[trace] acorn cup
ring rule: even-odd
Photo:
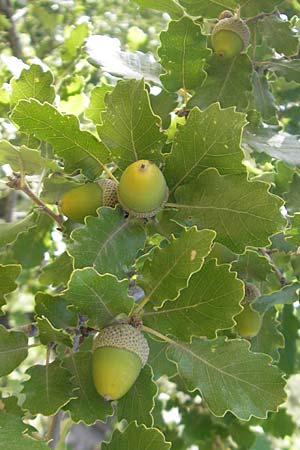
[[[85,216],[90,215],[96,216],[96,210],[102,206],[108,206],[113,207],[118,203],[117,192],[117,185],[114,181],[107,179],[101,179],[93,183],[88,183],[70,190],[63,195],[60,202],[60,209],[63,214],[72,220],[76,222],[84,223]]]
[[[158,167],[154,163],[147,160],[140,160],[133,163],[126,168],[121,177],[118,187],[118,198],[119,202],[125,211],[129,213],[130,216],[134,217],[147,218],[155,216],[162,208],[167,200],[169,191],[163,174]]]
[[[149,353],[149,347],[147,341],[140,330],[128,324],[118,324],[103,329],[95,336],[94,342],[92,362],[93,378],[95,387],[98,393],[107,400],[116,400],[121,398],[128,392],[135,382],[139,375],[141,370],[145,365],[148,359]]]
[[[246,23],[242,20],[233,16],[231,18],[227,11],[224,11],[225,17],[220,19],[213,29],[211,38],[212,40],[212,46],[216,54],[225,59],[230,59],[238,55],[246,49],[249,44],[250,38],[250,31]]]

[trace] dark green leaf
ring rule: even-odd
[[[19,265],[1,265],[0,263],[0,316],[1,314],[1,308],[6,304],[5,301],[6,294],[7,294],[14,291],[17,287],[16,279],[17,279],[21,272],[22,267]]]
[[[4,326],[0,325],[0,377],[8,374],[21,364],[22,361],[27,357],[28,351],[28,339],[23,332],[19,332],[11,331],[7,330]]]

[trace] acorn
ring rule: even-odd
[[[147,341],[139,329],[127,324],[118,324],[103,329],[95,336],[94,342],[92,362],[93,378],[97,392],[107,400],[116,400],[121,398],[128,392],[135,382],[138,377],[141,370],[145,365],[148,359],[149,353],[149,347]]]
[[[216,54],[226,59],[229,59],[235,57],[246,49],[249,43],[250,39],[250,31],[246,23],[242,20],[236,17],[225,17],[218,22],[214,27],[212,33],[212,46]]]
[[[156,164],[147,160],[138,160],[127,167],[121,177],[118,187],[118,200],[124,210],[134,217],[148,218],[154,216],[160,211],[167,200],[169,191],[164,176]]]
[[[225,11],[221,12],[218,18],[220,20],[222,20],[226,18],[229,18],[233,17],[233,13],[232,12],[228,10],[223,10]]]
[[[236,328],[240,336],[244,337],[248,337],[250,338],[255,336],[259,333],[262,323],[262,317],[257,311],[253,310],[250,303],[246,303],[242,312],[235,317],[236,324]]]
[[[84,223],[84,217],[88,215],[96,216],[96,210],[102,206],[107,206],[114,207],[118,201],[117,194],[117,186],[114,181],[107,179],[102,179],[93,183],[88,183],[70,190],[63,195],[60,202],[60,209],[63,214],[72,220],[76,222]]]

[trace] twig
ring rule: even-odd
[[[64,220],[62,216],[55,213],[49,208],[46,205],[39,197],[38,198],[23,179],[17,174],[16,173],[14,177],[10,177],[10,181],[7,184],[9,187],[24,192],[32,201],[38,205],[41,210],[52,218],[59,225],[60,229],[63,225]]]
[[[16,30],[15,25],[13,18],[13,9],[10,0],[0,0],[0,12],[4,14],[9,21],[10,23],[10,27],[8,31],[8,39],[13,55],[18,58],[23,59],[23,53],[21,43],[18,34]]]
[[[266,257],[282,287],[283,287],[290,284],[290,283],[285,277],[280,270],[276,265],[271,255],[272,255],[272,252],[265,248],[260,248],[261,253]]]
[[[134,310],[132,314],[133,315],[135,316],[139,314],[146,304],[150,301],[150,297],[145,297],[137,306]]]

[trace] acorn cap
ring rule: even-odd
[[[251,303],[253,301],[258,297],[261,296],[261,292],[260,291],[254,284],[247,282],[244,283],[245,291],[245,295],[243,300],[242,303],[243,304]]]
[[[101,187],[103,194],[103,206],[106,206],[114,208],[117,203],[118,203],[117,188],[118,187],[116,182],[112,180],[108,179],[101,179],[97,181],[98,185]]]
[[[144,367],[148,359],[149,353],[149,348],[148,343],[146,339],[139,329],[135,328],[128,324],[119,324],[105,328],[98,332],[94,339],[94,344],[93,348],[94,352],[97,348],[106,347],[113,347],[127,350],[134,353],[139,357],[141,361],[142,367]]]
[[[243,43],[243,50],[248,46],[250,39],[250,31],[246,23],[242,20],[235,17],[230,17],[220,20],[214,27],[212,33],[212,41],[216,35],[219,31],[231,31],[237,34],[241,39]]]
[[[219,20],[223,20],[224,19],[233,17],[233,13],[232,12],[228,10],[225,10],[221,13],[220,14],[218,18]]]

